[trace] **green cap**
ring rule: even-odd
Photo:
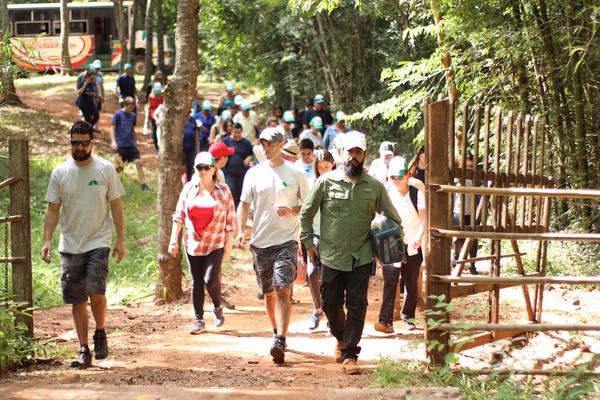
[[[124,70],[132,69],[133,68],[132,64],[128,63],[127,62],[124,66]]]
[[[322,119],[320,117],[316,116],[317,117],[312,118],[310,122],[310,125],[315,128],[318,129],[322,129],[323,127]]]
[[[291,122],[295,122],[295,120],[293,112],[288,110],[284,112],[282,118],[284,119],[282,120],[289,123]]]

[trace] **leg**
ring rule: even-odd
[[[204,280],[206,287],[215,309],[219,309],[221,306],[221,291],[222,287],[221,278],[221,268],[223,259],[224,249],[222,248],[212,252],[206,256],[207,260]]]
[[[204,312],[204,300],[205,296],[204,289],[205,284],[204,279],[206,268],[205,256],[194,256],[190,255],[186,253],[186,254],[190,268],[190,274],[192,278],[192,290],[191,288],[192,301],[194,309],[195,317],[197,321],[203,320]]]
[[[401,272],[405,282],[406,288],[403,305],[402,312],[404,320],[414,319],[417,302],[418,294],[419,293],[418,282],[422,260],[422,254],[420,248],[417,254],[407,257],[407,262],[402,265]]]
[[[291,302],[290,287],[274,287],[276,298],[276,307],[275,311],[277,328],[278,335],[285,337],[287,333],[291,316],[292,307],[291,306]]]
[[[270,247],[268,248],[258,248],[251,245],[251,250],[253,257],[253,263],[260,292],[264,295],[265,309],[273,330],[275,332],[277,328],[275,317],[276,300],[274,291],[273,290],[273,260],[274,258]]]
[[[351,358],[356,360],[361,349],[358,345],[362,336],[368,303],[367,295],[368,287],[371,271],[371,264],[361,266],[357,267],[344,275],[346,290],[346,306],[347,310],[346,327],[343,334],[342,355],[343,359]]]
[[[400,268],[397,268],[393,265],[388,264],[382,266],[382,268],[384,283],[383,293],[379,316],[379,322],[385,325],[391,325],[393,322],[393,316],[400,273]]]
[[[141,185],[144,185],[145,183],[145,177],[143,167],[140,159],[139,158],[134,161],[139,181]]]
[[[345,285],[344,276],[345,272],[330,268],[322,264],[321,294],[323,310],[328,320],[331,333],[338,341],[342,341],[344,337],[344,333],[346,325],[346,316],[343,310]]]
[[[90,304],[93,316],[95,320],[96,326],[96,330],[104,330],[105,324],[105,319],[107,307],[107,303],[105,295],[94,294],[90,294]]]
[[[87,306],[87,302],[76,304],[72,304],[72,313],[77,334],[80,345],[82,347],[88,346],[88,332],[89,326]]]
[[[158,145],[157,130],[157,126],[156,121],[152,118],[150,118],[152,133],[152,139],[156,150],[158,151]]]
[[[276,310],[277,298],[275,293],[276,292],[272,291],[268,293],[264,293],[264,299],[266,312],[271,324],[272,329],[274,333],[278,333],[277,327],[276,314]]]
[[[320,261],[317,257],[315,263],[311,262],[308,256],[306,260],[307,266],[307,271],[309,287],[313,301],[315,311],[320,312],[322,311],[321,296],[320,292],[321,283],[320,279],[321,271],[321,266]],[[318,236],[315,236],[314,243],[318,247],[319,240]],[[305,248],[302,254],[306,254]]]
[[[90,304],[96,325],[96,331],[100,330],[104,330],[107,305],[105,294],[106,292],[106,281],[109,270],[109,262],[110,248],[98,248],[87,253],[88,257],[86,277],[86,290],[90,298]]]
[[[278,246],[273,246],[274,257],[273,268],[273,275],[272,284],[277,297],[276,317],[278,334],[284,338],[287,332],[291,316],[291,288],[296,275],[296,259],[298,250],[296,241],[290,241]]]

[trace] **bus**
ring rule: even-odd
[[[23,70],[44,72],[61,70],[60,37],[61,26],[60,13],[60,3],[28,3],[26,4],[9,4],[8,8],[13,60]],[[119,70],[121,63],[121,47],[117,33],[113,1],[105,2],[68,3],[70,19],[69,53],[73,70],[84,70],[95,59],[100,59],[105,70]],[[136,30],[135,67],[137,73],[143,74],[145,67],[144,61],[147,44],[145,31]],[[165,34],[164,41],[165,65],[171,65],[172,47]],[[126,16],[126,32],[131,20],[131,1],[123,1]],[[152,49],[154,67],[158,64],[158,53],[157,38],[154,34]]]

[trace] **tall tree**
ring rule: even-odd
[[[136,33],[138,25],[139,13],[141,5],[139,0],[133,0],[131,6],[131,18],[129,22],[129,55],[128,62],[133,65],[135,64]]]
[[[144,62],[144,80],[143,87],[146,88],[149,84],[151,80],[152,69],[153,65],[153,26],[154,20],[153,16],[154,8],[154,0],[147,0],[146,12],[145,17],[146,46]]]
[[[22,103],[17,95],[14,82],[14,71],[17,69],[11,61],[11,48],[9,42],[10,28],[8,15],[7,0],[0,0],[0,105],[9,104],[17,104]]]
[[[166,88],[165,113],[161,125],[160,137],[158,191],[158,260],[160,271],[160,280],[156,292],[156,298],[161,301],[172,302],[182,297],[182,284],[181,257],[172,257],[168,252],[168,247],[172,225],[172,216],[175,210],[181,186],[180,171],[183,144],[182,131],[191,107],[191,103],[196,91],[197,76],[199,71],[198,60],[198,34],[199,4],[198,0],[181,0],[178,2],[175,35],[176,53],[174,74]]]
[[[158,69],[164,72],[165,68],[164,47],[165,27],[165,23],[163,11],[163,4],[162,0],[155,0],[156,10],[157,45],[158,59]]]
[[[60,42],[61,50],[61,72],[64,74],[70,74],[72,71],[72,67],[69,52],[70,19],[69,11],[68,6],[68,0],[61,0],[60,16],[61,22]]]
[[[129,54],[127,46],[126,18],[123,5],[123,0],[113,0],[118,39],[120,43],[121,51],[121,59],[119,71],[122,72],[125,64],[129,58]]]

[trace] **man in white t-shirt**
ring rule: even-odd
[[[259,141],[266,156],[266,161],[259,164],[249,170],[245,176],[238,211],[239,232],[237,239],[238,246],[244,247],[244,232],[251,205],[253,209],[253,227],[250,245],[259,288],[265,296],[266,311],[274,331],[274,342],[269,352],[277,365],[283,363],[285,358],[286,336],[291,316],[291,296],[290,289],[296,276],[296,261],[298,254],[299,226],[298,216],[303,200],[308,196],[308,184],[305,175],[290,163],[284,161],[281,152],[286,142],[284,135],[275,128],[266,128],[260,133]]]
[[[375,330],[386,333],[393,333],[393,313],[400,274],[404,283],[405,292],[402,311],[405,327],[411,330],[415,328],[414,321],[418,295],[418,280],[423,259],[420,245],[425,229],[425,198],[422,190],[418,190],[416,205],[411,199],[409,191],[409,182],[416,179],[411,178],[404,158],[400,157],[395,157],[389,162],[388,177],[390,181],[386,185],[389,197],[394,207],[399,214],[404,235],[406,262],[387,265],[383,265],[384,288],[378,323],[375,323]]]
[[[113,221],[117,236],[113,248],[113,255],[119,263],[125,256],[124,231],[124,216],[121,198],[125,193],[114,166],[109,162],[92,154],[94,134],[94,128],[88,122],[78,121],[70,129],[72,159],[61,164],[53,170],[46,195],[47,206],[44,228],[44,244],[41,250],[41,258],[50,264],[52,255],[52,237],[60,218],[60,228],[61,232],[59,244],[62,294],[65,303],[72,304],[72,313],[80,345],[79,359],[71,363],[71,367],[86,368],[91,366],[92,357],[88,345],[88,319],[87,302],[89,298],[97,329],[93,337],[95,359],[102,359],[108,357],[108,346],[105,330],[106,300],[105,296],[109,254],[112,241]]]
[[[259,127],[258,118],[256,112],[252,110],[252,104],[247,100],[243,100],[240,106],[241,111],[235,114],[233,118],[233,122],[241,124],[243,129],[242,136],[248,140],[253,144],[256,142],[256,133]]]

